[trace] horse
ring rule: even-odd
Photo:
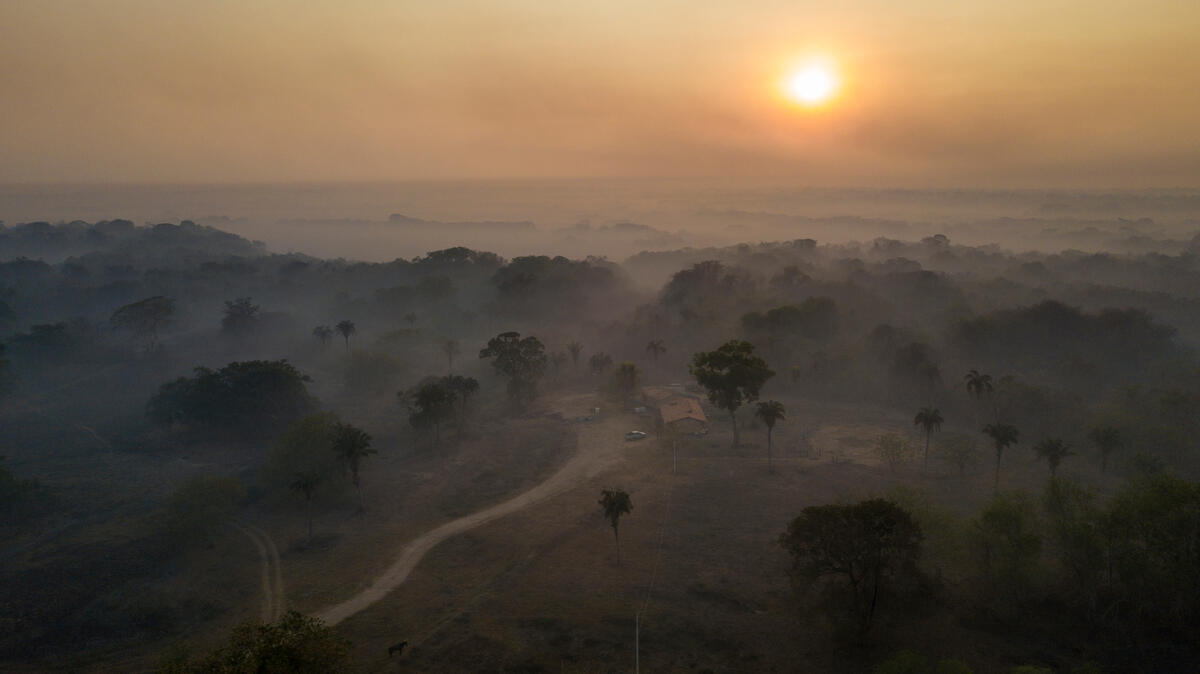
[[[398,653],[402,656],[404,648],[408,645],[408,641],[402,641],[398,643],[393,645],[388,648],[388,657],[390,658],[394,653]]]

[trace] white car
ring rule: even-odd
[[[625,440],[630,441],[645,439],[648,435],[644,432],[635,430],[625,433]]]

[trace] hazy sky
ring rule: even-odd
[[[206,182],[661,176],[758,178],[810,185],[1200,187],[1200,0],[849,0],[834,3],[793,0],[566,1],[532,0],[0,0],[0,181],[97,181]],[[843,84],[836,101],[806,110],[782,99],[779,84],[793,66],[816,54],[832,61]]]

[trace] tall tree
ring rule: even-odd
[[[224,314],[221,321],[223,330],[230,333],[243,334],[250,332],[257,324],[260,306],[253,304],[251,297],[241,297],[231,301],[225,301]]]
[[[1102,473],[1106,473],[1108,461],[1111,454],[1115,451],[1119,450],[1123,445],[1123,439],[1119,429],[1113,426],[1106,425],[1103,425],[1092,428],[1088,433],[1088,437],[1100,452],[1102,461]]]
[[[350,336],[356,333],[356,325],[351,320],[343,320],[335,325],[336,331],[343,336],[347,352],[349,352],[349,342]]]
[[[442,383],[453,393],[458,402],[458,410],[454,415],[457,430],[461,434],[463,426],[463,421],[467,412],[467,406],[470,398],[479,388],[479,383],[475,378],[456,375],[450,375],[441,379]]]
[[[204,674],[216,672],[248,672],[310,674],[326,674],[350,671],[347,661],[352,644],[318,619],[290,610],[275,623],[261,624],[246,621],[234,628],[226,644],[194,661],[185,650],[165,657],[157,670],[162,674]]]
[[[448,373],[453,373],[453,363],[454,359],[461,351],[461,344],[457,339],[447,338],[442,341],[441,347],[444,354],[446,355],[448,363]]]
[[[358,495],[358,512],[364,512],[363,502],[360,485],[360,461],[378,452],[371,446],[372,438],[365,431],[348,423],[339,422],[334,425],[333,432],[333,451],[351,472],[352,482]]]
[[[315,338],[320,342],[323,347],[327,347],[331,341],[334,331],[329,325],[319,325],[314,327],[312,333]]]
[[[932,432],[939,431],[944,420],[939,410],[931,406],[926,406],[921,408],[914,418],[914,425],[921,426],[926,434],[923,463],[923,470],[927,470],[928,459],[930,440]]]
[[[1057,470],[1063,460],[1068,457],[1074,455],[1069,444],[1060,438],[1054,437],[1050,437],[1042,440],[1033,447],[1036,454],[1041,458],[1046,461],[1052,478],[1056,476]]]
[[[774,400],[763,401],[758,403],[755,413],[756,417],[763,421],[768,430],[768,470],[773,472],[772,461],[772,440],[773,428],[777,422],[785,419],[785,408],[782,403]]]
[[[434,447],[440,444],[440,426],[453,419],[455,414],[456,393],[442,378],[428,377],[410,392],[400,394],[408,403],[411,413],[408,421],[415,428],[434,428]]]
[[[611,356],[604,352],[597,352],[590,357],[588,363],[592,374],[596,376],[600,376],[612,366],[613,360]]]
[[[610,385],[613,394],[620,400],[623,407],[628,407],[632,398],[636,395],[639,387],[641,374],[635,363],[627,361],[620,364],[612,373]]]
[[[792,573],[794,580],[810,584],[822,578],[831,577],[845,583],[852,615],[856,618],[861,631],[866,632],[871,626],[882,587],[915,576],[923,535],[921,529],[908,512],[891,501],[874,499],[850,505],[835,504],[806,507],[788,526],[787,530],[780,538],[780,543],[793,557]]]
[[[157,344],[159,331],[168,326],[174,318],[176,307],[174,299],[163,296],[155,296],[120,307],[110,316],[110,323],[114,328],[128,331],[137,339],[142,341],[146,351],[153,351]]]
[[[609,520],[614,532],[617,554],[617,563],[620,564],[619,521],[622,515],[630,513],[633,507],[629,494],[622,490],[616,489],[603,489],[599,503],[603,511],[604,517]]]
[[[653,339],[647,344],[646,349],[650,354],[653,361],[656,365],[659,358],[666,350],[666,349],[663,339]]]
[[[981,431],[992,439],[996,455],[995,478],[995,490],[998,494],[999,473],[1002,454],[1007,447],[1018,443],[1019,433],[1016,427],[1006,424],[995,423],[986,425]]]
[[[762,385],[775,374],[755,352],[755,347],[747,341],[733,340],[724,344],[715,351],[695,353],[689,370],[699,385],[707,390],[709,400],[716,406],[729,412],[733,425],[733,447],[738,447],[739,435],[736,413],[743,403],[757,401]]]
[[[566,348],[571,358],[573,365],[573,367],[577,374],[580,355],[582,354],[583,345],[579,342],[575,340],[571,340],[566,344]]]
[[[975,369],[971,369],[964,377],[968,393],[974,396],[977,401],[981,401],[984,395],[992,397],[994,393],[994,385],[991,375],[981,373]]]
[[[522,338],[518,332],[504,332],[491,339],[479,355],[480,359],[491,360],[495,370],[508,379],[508,395],[515,408],[519,409],[533,401],[537,394],[537,383],[544,373],[547,362],[544,346],[536,337],[531,336]]]
[[[290,485],[291,489],[303,495],[306,501],[307,516],[308,524],[308,540],[307,545],[311,545],[313,530],[312,505],[313,497],[317,489],[323,481],[324,477],[321,473],[314,471],[304,471],[296,473]]]

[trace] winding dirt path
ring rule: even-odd
[[[622,437],[628,419],[616,418],[578,426],[578,440],[576,454],[558,471],[540,484],[499,504],[446,523],[421,535],[404,546],[391,566],[368,587],[356,595],[317,614],[327,625],[334,625],[378,602],[404,582],[426,553],[442,542],[453,536],[516,512],[566,491],[603,472],[621,460],[625,444]]]
[[[277,620],[285,611],[286,603],[283,585],[281,564],[277,548],[273,540],[266,532],[251,524],[235,522],[230,524],[251,539],[258,551],[261,563],[263,603],[261,611],[261,622],[268,623]]]

